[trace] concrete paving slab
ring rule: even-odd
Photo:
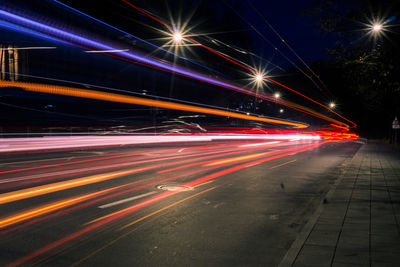
[[[326,203],[321,205],[318,218],[294,261],[292,266],[326,266],[327,259],[322,260],[320,265],[316,265],[315,253],[310,249],[314,249],[327,257],[329,256],[329,247],[334,249],[330,266],[400,266],[400,154],[383,145],[378,143],[370,143],[362,147],[346,165],[348,167],[330,192],[330,197]]]

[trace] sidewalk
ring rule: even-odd
[[[362,146],[355,156],[348,162],[342,176],[337,180],[336,187],[329,192],[326,199],[321,205],[307,224],[282,261],[280,266],[377,266],[400,266],[400,154],[380,143],[371,143]]]

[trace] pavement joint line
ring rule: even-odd
[[[358,168],[357,173],[353,182],[352,181],[352,186],[349,198],[347,203],[346,210],[345,214],[342,220],[341,226],[334,248],[333,253],[330,264],[332,266],[335,260],[337,250],[341,236],[342,236],[344,223],[347,217],[348,212],[352,201],[353,200],[353,196],[357,183],[359,180],[360,174],[361,176],[360,171],[362,167],[364,161],[366,157],[364,156],[365,157],[361,158]],[[357,152],[353,158],[357,157],[358,151]],[[370,232],[370,227],[369,230]]]
[[[272,167],[269,168],[272,169],[286,165],[291,163],[297,161],[297,159],[293,160],[277,165],[276,165]]]
[[[392,198],[392,195],[389,188],[391,186],[389,186],[386,178],[386,174],[382,165],[381,159],[380,161],[379,159],[379,163],[381,170],[383,174],[383,179],[385,183],[386,190],[389,198],[392,209],[393,216],[396,223],[397,228],[397,232],[400,237],[400,227],[399,222],[396,215],[396,211],[394,206],[393,204],[394,202]]]
[[[297,258],[307,239],[313,230],[316,223],[323,211],[325,206],[325,199],[330,199],[335,192],[337,187],[341,182],[347,171],[349,166],[351,166],[350,162],[351,163],[357,155],[361,147],[360,147],[353,156],[352,158],[348,158],[342,165],[345,169],[339,176],[330,189],[322,199],[318,207],[314,213],[310,217],[308,221],[292,244],[279,264],[278,267],[292,267]]]

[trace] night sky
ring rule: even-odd
[[[108,45],[175,64],[217,79],[225,80],[248,89],[254,93],[260,92],[271,98],[275,93],[280,93],[283,99],[299,104],[328,116],[332,115],[326,106],[338,102],[336,109],[339,113],[362,116],[365,112],[352,106],[352,101],[369,92],[366,88],[377,81],[386,80],[389,90],[396,90],[394,80],[383,79],[378,75],[392,75],[394,66],[386,56],[381,58],[381,72],[371,69],[364,72],[361,65],[358,73],[347,76],[349,71],[342,71],[342,63],[351,63],[353,59],[366,58],[365,67],[373,66],[367,61],[384,54],[371,55],[385,44],[382,39],[375,50],[373,42],[358,43],[361,49],[343,41],[347,31],[352,31],[355,40],[367,35],[360,24],[365,18],[357,18],[358,23],[346,24],[343,31],[329,32],[321,27],[321,18],[328,13],[339,20],[343,18],[346,23],[352,20],[351,11],[370,6],[365,0],[361,6],[362,0],[346,1],[326,1],[306,0],[302,1],[224,0],[181,1],[137,0],[132,2],[140,8],[135,8],[123,1],[103,0],[93,5],[93,1],[65,0],[61,2],[115,27],[107,26],[51,0],[36,2],[24,0],[4,0],[1,7],[46,24],[90,38]],[[152,97],[165,97],[177,101],[192,101],[197,104],[216,106],[245,113],[258,113],[262,115],[302,121],[308,118],[311,125],[315,120],[292,108],[281,110],[271,100],[263,101],[255,100],[251,94],[240,95],[237,91],[183,76],[125,60],[117,59],[110,54],[90,53],[76,44],[68,45],[2,27],[0,44],[4,46],[55,46],[55,49],[34,50],[20,53],[25,74],[53,79],[62,79],[61,84],[89,84]],[[92,115],[102,122],[105,115],[116,124],[134,121],[136,115],[148,121],[146,112],[150,112],[154,122],[159,116],[153,109],[136,106],[126,115],[127,107],[117,105],[102,109],[102,103],[97,103],[90,109],[86,103],[61,97],[53,99],[47,96],[22,93],[13,89],[3,92],[4,110],[16,109],[11,114],[19,114],[19,121],[10,115],[3,118],[9,123],[26,124],[26,110],[37,110],[36,119],[49,115],[53,116],[51,120],[59,122],[58,114],[64,114],[66,124],[75,124],[77,115]],[[193,43],[168,46],[173,41],[171,29],[176,26],[172,21],[180,18],[185,21],[189,18],[188,27],[194,26],[188,33],[210,50]],[[347,62],[336,62],[328,51],[340,43],[345,45],[345,49],[354,49]],[[266,82],[259,89],[255,82],[256,73],[263,73]],[[367,99],[377,99],[381,87],[376,83],[374,95],[369,96],[364,103],[372,103]],[[186,60],[160,50],[157,46],[172,49]],[[26,77],[19,80],[42,82],[42,78]],[[321,103],[305,100],[301,94],[315,99]],[[296,90],[300,93],[285,89],[279,83]],[[234,59],[230,61],[217,53],[222,53]],[[74,101],[75,107],[82,104],[78,110],[69,108]],[[394,103],[388,118],[396,111]],[[352,90],[344,87],[345,79]],[[387,46],[388,56],[393,48]],[[272,82],[266,78],[274,78],[278,83]],[[360,78],[359,87],[354,77]],[[170,24],[169,31],[163,23]],[[312,70],[303,64],[303,59]],[[146,16],[146,11],[154,17]],[[30,101],[38,97],[40,101]],[[321,83],[320,77],[328,86]],[[354,95],[348,97],[350,90]]]
[[[314,5],[309,1],[292,1],[288,0],[274,1],[252,0],[253,5],[262,13],[269,22],[286,41],[300,56],[304,60],[309,63],[319,59],[327,59],[326,47],[332,47],[335,41],[333,38],[323,33],[319,27],[317,18],[304,13]],[[256,13],[252,8],[243,10],[248,19],[254,22],[255,27],[264,33],[266,37],[274,42],[284,52],[291,56],[290,52],[286,50],[282,43]],[[254,47],[262,52],[263,48],[259,43],[265,44],[265,50],[272,48],[263,41],[258,35],[253,33],[256,43]],[[252,17],[257,19],[251,20]],[[281,57],[280,60],[284,61]]]

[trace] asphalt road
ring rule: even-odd
[[[343,162],[357,151],[360,145],[355,142],[283,140],[224,141],[189,144],[125,147],[34,154],[0,155],[0,266],[22,265],[69,266],[73,265],[92,266],[272,266],[278,265],[304,225],[339,174]]]

